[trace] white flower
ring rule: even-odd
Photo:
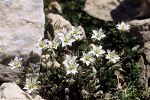
[[[93,44],[91,44],[92,48],[92,50],[90,52],[97,57],[98,57],[105,53],[105,52],[102,48],[102,46],[97,46]]]
[[[102,28],[101,27],[98,31],[94,30],[91,31],[94,33],[91,38],[96,39],[100,41],[102,39],[106,37],[106,36],[103,32]]]
[[[34,45],[40,49],[50,48],[52,44],[52,42],[47,39],[42,40],[42,38],[39,38],[38,41],[38,43]]]
[[[29,77],[31,78],[26,78],[25,88],[24,86],[23,90],[24,88],[28,94],[29,92],[29,94],[36,90],[37,88],[38,90],[37,81],[36,83],[37,79],[36,77]]]
[[[68,45],[70,46],[72,46],[72,43],[75,42],[75,39],[72,37],[72,33],[68,31],[66,32],[66,30],[65,29],[63,29],[64,31],[63,32],[59,34],[59,38],[61,40],[62,43],[62,47],[64,47]],[[66,32],[66,33],[65,32]]]
[[[11,69],[14,70],[16,68],[18,68],[22,66],[22,62],[23,58],[15,57],[15,59],[14,60],[10,60],[12,61],[7,65],[11,66]]]
[[[60,41],[56,39],[52,41],[51,48],[56,49],[57,49],[60,44]]]
[[[125,22],[121,22],[121,25],[120,23],[116,25],[116,28],[121,31],[128,31],[130,29],[130,25],[126,24]]]
[[[72,31],[73,36],[75,39],[76,40],[81,40],[85,37],[86,37],[84,33],[84,29],[80,26],[76,27],[72,26],[71,29],[71,33]]]
[[[84,63],[86,63],[87,66],[89,66],[89,64],[95,61],[95,57],[94,59],[92,53],[88,52],[87,54],[85,53],[83,53],[83,57],[79,59]]]
[[[80,64],[77,64],[76,58],[78,57],[76,56],[66,55],[66,58],[64,62],[63,63],[66,68],[67,74],[71,74],[70,73],[74,74],[78,73],[77,68],[79,65]]]
[[[109,59],[109,61],[115,63],[120,60],[120,58],[115,52],[115,50],[111,52],[110,50],[107,50],[108,55],[107,53],[106,58],[107,59]]]

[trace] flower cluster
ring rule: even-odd
[[[83,57],[80,58],[80,62],[81,61],[87,65],[88,67],[89,65],[94,63],[96,59],[97,58],[101,57],[106,53],[105,50],[103,50],[101,45],[97,46],[98,45],[91,44],[92,49],[89,52],[85,53],[87,52],[83,52]],[[79,65],[76,60],[77,58],[77,56],[75,56],[71,57],[70,55],[66,55],[66,58],[64,62],[63,63],[66,68],[67,74],[71,74],[70,73],[74,74],[78,72],[77,69]],[[66,29],[62,29],[64,30],[62,34],[61,33],[61,37],[62,35],[61,40],[67,39],[63,36],[65,36],[69,35],[70,36],[70,39],[68,37],[67,42],[65,41],[63,41],[62,46],[63,47],[67,45],[71,46],[73,40],[74,42],[75,40],[75,38],[71,38],[72,36],[69,34],[71,34],[69,30],[68,33]],[[115,62],[119,61],[120,57],[114,52],[116,51],[112,51],[112,52],[109,50],[107,50],[106,59],[110,60],[108,61],[110,62],[117,63]],[[91,38],[91,39],[95,39],[99,41],[102,41],[100,40],[106,37],[106,36],[103,32],[101,27],[98,31],[94,30],[93,29],[93,34]],[[80,32],[76,30],[75,33],[77,34],[81,33]]]
[[[48,40],[49,39],[44,39],[44,40],[41,38],[39,38],[37,43],[34,45],[37,47],[41,50],[44,49],[49,49],[47,48],[52,49],[57,49],[57,47],[58,47],[60,43],[57,41],[56,40],[52,41]]]
[[[61,40],[62,46],[63,47],[68,46],[72,46],[72,43],[78,40],[80,40],[84,39],[85,36],[84,31],[81,26],[76,27],[72,26],[71,28],[67,29],[63,28],[62,32],[59,34],[59,39]]]
[[[44,49],[57,49],[57,48],[61,43],[62,45],[62,47],[68,46],[72,46],[72,43],[79,40],[79,41],[85,38],[86,37],[84,33],[84,29],[80,26],[77,27],[73,26],[70,28],[63,28],[63,30],[59,33],[59,37],[55,37],[57,38],[55,39],[52,41],[51,41],[47,39],[42,39],[41,37],[39,38],[37,43],[34,45],[37,47],[41,50]]]
[[[73,54],[67,54],[65,55],[65,59],[62,63],[65,68],[66,72],[67,75],[72,74],[74,74],[73,75],[78,73],[78,68],[83,66],[81,63],[85,64],[85,66],[88,66],[93,65],[96,60],[103,57],[105,59],[110,60],[107,62],[116,63],[120,60],[120,56],[118,55],[117,54],[115,50],[108,50],[106,49],[104,50],[103,46],[100,44],[102,40],[103,39],[108,37],[104,34],[104,32],[102,28],[98,29],[100,30],[92,30],[93,34],[92,33],[91,39],[96,40],[95,44],[94,42],[90,43],[90,48],[87,49],[87,51],[81,51],[83,52],[81,57],[76,56]],[[63,30],[59,33],[59,37],[56,37],[58,38],[51,41],[47,39],[39,38],[37,43],[34,45],[37,47],[41,50],[46,49],[46,50],[49,49],[53,50],[54,49],[58,49],[59,46],[64,47],[69,46],[71,47],[74,42],[79,41],[80,41],[86,38],[85,33],[82,27],[80,26],[77,27],[73,26],[70,28],[63,28]],[[27,78],[26,81],[24,89],[29,93],[31,93],[37,89],[38,89],[36,81],[33,81],[33,78]],[[11,60],[11,62],[7,65],[11,66],[11,68],[12,70],[16,68],[18,68],[22,66],[22,58],[17,57],[13,60]],[[117,24],[116,27],[118,30],[123,31],[127,31],[130,29],[130,25],[126,24],[123,21],[121,24]],[[93,70],[96,72],[95,66],[92,66]],[[48,62],[47,59],[46,60],[44,59],[46,63]],[[50,59],[50,53],[49,56],[47,58]]]
[[[91,44],[92,48],[93,49],[86,54],[87,53],[83,53],[83,57],[80,59],[84,64],[85,62],[87,66],[89,66],[91,62],[92,64],[95,60],[94,56],[98,57],[97,58],[102,56],[104,56],[102,55],[106,53],[104,49],[103,51],[101,44],[100,46],[97,46],[93,44]],[[109,50],[107,50],[106,59],[110,60],[108,61],[110,62],[117,63],[115,62],[119,61],[120,57],[114,52],[116,51],[112,51],[112,52]],[[106,37],[106,36],[103,32],[101,27],[98,31],[94,30],[93,29],[93,34],[91,38],[92,38],[96,39],[100,41],[101,39]]]

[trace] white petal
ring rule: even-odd
[[[89,66],[90,62],[91,61],[86,61],[86,65]]]

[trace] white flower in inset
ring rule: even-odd
[[[34,45],[40,49],[50,48],[52,44],[52,42],[47,39],[42,40],[42,38],[39,38],[38,41],[39,42]]]
[[[97,46],[93,44],[91,44],[92,48],[93,49],[89,52],[91,53],[97,57],[98,57],[105,53],[105,52],[102,48],[102,46]]]
[[[77,64],[76,58],[78,57],[76,56],[66,55],[66,58],[64,62],[63,63],[66,68],[67,74],[71,74],[70,73],[74,74],[78,73],[77,68],[79,65],[80,64]]]
[[[84,31],[84,29],[80,26],[76,27],[72,26],[71,29],[71,33],[72,31],[73,37],[77,40],[81,40],[86,37]]]
[[[79,59],[84,63],[86,63],[87,66],[89,66],[89,64],[95,61],[95,57],[94,59],[92,53],[88,52],[87,54],[85,53],[83,53],[83,57]]]
[[[130,25],[129,25],[124,22],[122,22],[118,24],[117,23],[116,27],[118,30],[123,31],[128,31],[130,29]]]
[[[32,77],[28,78],[26,78],[25,88],[24,86],[23,90],[24,88],[28,94],[29,92],[29,94],[36,90],[37,88],[38,90],[37,81],[36,83],[37,79],[38,78]]]
[[[103,32],[102,28],[101,27],[98,31],[94,30],[91,31],[94,33],[91,38],[96,39],[100,41],[102,39],[106,37],[106,36]]]
[[[14,70],[16,68],[18,68],[22,66],[22,62],[23,58],[15,57],[15,59],[14,60],[10,60],[12,61],[7,65],[11,66],[11,69]]]
[[[59,38],[61,41],[62,42],[62,47],[65,47],[65,46],[69,45],[69,46],[72,46],[72,43],[75,42],[75,39],[72,37],[72,33],[68,31],[67,33],[65,29],[65,32],[63,32],[59,34]],[[66,33],[65,33],[66,32]]]
[[[109,61],[115,63],[120,60],[120,58],[115,52],[115,50],[111,52],[110,50],[107,50],[108,55],[107,53],[106,58],[107,59],[109,59]]]

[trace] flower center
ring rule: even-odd
[[[115,54],[113,52],[111,55],[110,53],[110,58],[113,59],[114,59]]]
[[[68,40],[66,37],[64,42],[67,43],[69,42],[69,38]]]
[[[69,67],[69,70],[74,70],[75,68],[73,64]]]
[[[16,60],[15,65],[16,67],[20,67],[21,65],[21,63],[17,61]]]
[[[31,89],[35,86],[34,85],[33,83],[29,83],[28,85],[29,89]]]
[[[88,61],[89,61],[90,57],[91,56],[85,56],[85,60]]]
[[[97,50],[96,48],[95,53],[98,54],[99,52],[98,48]]]

